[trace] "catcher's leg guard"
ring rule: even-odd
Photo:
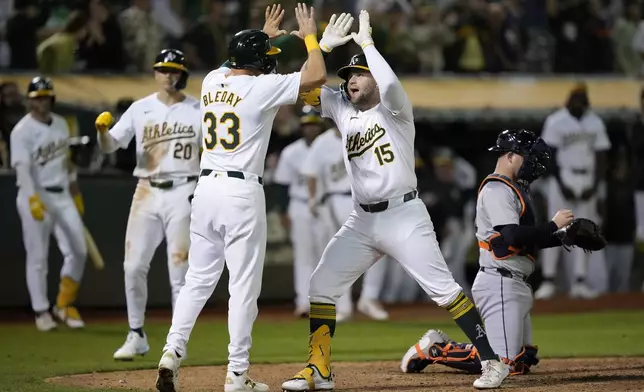
[[[481,362],[476,348],[473,344],[465,343],[459,343],[452,341],[453,342],[441,343],[437,343],[431,346],[429,350],[429,359],[434,363],[443,365],[470,373],[475,374],[481,374]]]
[[[512,360],[505,358],[502,359],[509,365],[511,369],[510,374],[515,375],[526,374],[530,372],[531,366],[536,366],[539,362],[539,358],[537,357],[538,347],[536,346],[527,345],[522,347],[522,351]]]

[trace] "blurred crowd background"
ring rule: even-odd
[[[316,7],[321,34],[332,13],[370,11],[375,45],[401,77],[491,77],[526,74],[541,77],[571,75],[632,77],[634,84],[643,75],[644,41],[643,0],[315,0],[306,2]],[[222,64],[227,56],[226,45],[233,33],[245,28],[262,28],[267,0],[0,0],[0,71],[4,76],[0,89],[0,167],[9,172],[9,139],[13,126],[26,112],[23,92],[10,76],[46,74],[56,82],[57,75],[151,74],[151,65],[161,48],[172,47],[184,50],[191,72],[204,73]],[[537,119],[514,118],[510,121],[476,124],[477,120],[428,122],[417,126],[417,171],[421,193],[431,215],[446,258],[462,258],[475,265],[477,254],[471,223],[478,182],[491,170],[489,157],[482,158],[482,151],[494,142],[494,135],[506,127],[528,126],[539,134],[544,116]],[[644,240],[637,236],[634,194],[644,189],[644,127],[640,113],[630,113],[605,119],[612,143],[601,218],[610,243],[636,249]],[[267,197],[271,197],[270,180],[281,150],[299,137],[298,105],[281,109],[276,119],[266,164]],[[95,150],[84,173],[130,176],[134,163],[134,146],[104,157]],[[276,39],[274,44],[282,49],[278,71],[284,73],[299,69],[307,53],[298,38],[288,35]],[[331,74],[360,49],[352,44],[336,49],[326,63]],[[398,292],[405,283],[382,295],[386,303],[418,298],[418,291]],[[276,218],[269,239],[269,248],[289,243]],[[285,0],[280,3],[287,11],[282,27],[289,32],[297,27],[292,10],[296,1]],[[123,96],[114,106],[107,108],[118,116],[128,108],[133,98]],[[643,290],[641,278],[634,274],[626,290]],[[538,183],[535,196],[541,211],[546,211]],[[597,283],[598,292],[612,291],[608,284]],[[641,264],[641,251],[636,252],[634,268]],[[480,127],[490,132],[472,133]],[[80,132],[92,136],[92,128]],[[611,265],[604,255],[601,264]],[[284,211],[271,211],[275,217]],[[600,275],[609,273],[605,267]],[[644,114],[644,100],[640,99]]]

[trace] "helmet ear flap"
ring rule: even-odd
[[[350,102],[350,98],[347,85],[348,83],[349,82],[345,81],[344,82],[340,84],[340,90],[343,98],[348,102]]]
[[[184,71],[182,71],[180,76],[174,86],[177,91],[179,91],[185,89],[187,85],[188,77],[188,73]]]

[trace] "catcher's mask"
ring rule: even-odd
[[[550,147],[540,138],[537,137],[534,133],[524,129],[516,130],[505,130],[498,135],[496,145],[488,149],[489,151],[504,152],[511,152],[524,157],[524,161],[517,174],[517,180],[527,184],[531,183],[546,173],[552,154]]]
[[[348,101],[350,101],[350,96],[348,90],[348,82],[351,69],[352,70],[360,70],[370,72],[366,58],[365,54],[357,54],[352,57],[348,65],[342,67],[337,71],[337,75],[344,80],[340,85],[340,90],[344,98]]]
[[[175,83],[174,88],[178,91],[182,90],[186,88],[189,75],[187,64],[184,54],[180,50],[174,49],[163,49],[157,56],[152,69],[159,71],[169,70],[174,71],[180,71],[181,74],[179,78]]]

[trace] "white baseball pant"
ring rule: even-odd
[[[83,223],[72,197],[66,189],[59,193],[43,191],[38,194],[47,209],[44,220],[39,222],[33,218],[30,211],[28,195],[20,189],[16,201],[18,211],[21,221],[23,238],[26,254],[26,277],[32,308],[36,313],[48,310],[50,306],[47,293],[48,255],[50,237],[53,232],[64,259],[60,274],[61,278],[66,276],[77,282],[81,281],[84,271],[87,254],[87,248],[83,232]]]
[[[189,200],[196,186],[196,181],[183,183],[168,189],[162,189],[151,186],[148,180],[140,179],[133,196],[126,232],[124,265],[126,297],[129,327],[135,329],[143,327],[148,296],[147,277],[152,259],[157,248],[165,237],[167,246],[166,250],[173,309],[179,292],[185,281],[184,277],[188,267],[188,252],[190,245],[190,234],[189,236],[191,206]]]
[[[229,274],[228,330],[230,335],[228,371],[243,372],[249,368],[249,352],[252,341],[251,336],[253,325],[258,313],[257,300],[261,291],[267,232],[266,209],[264,190],[254,175],[244,173],[246,179],[206,176],[200,178],[192,203],[190,234],[189,268],[186,274],[186,282],[178,296],[170,330],[164,350],[172,349],[179,355],[185,357],[187,343],[197,318],[203,307],[214,291],[226,264]]]

